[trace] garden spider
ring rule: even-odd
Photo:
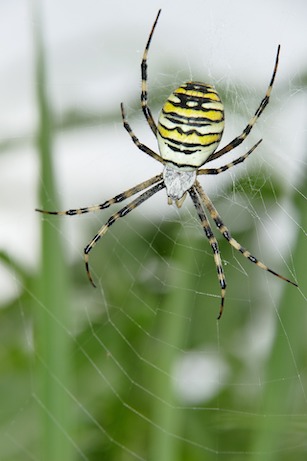
[[[244,162],[262,141],[261,139],[246,153],[235,160],[218,168],[200,168],[205,164],[222,156],[241,144],[249,134],[268,103],[277,71],[280,47],[278,46],[272,77],[265,95],[255,113],[241,134],[221,149],[216,151],[224,130],[224,109],[220,97],[213,86],[199,82],[190,81],[183,84],[172,93],[164,104],[156,125],[148,104],[147,77],[147,57],[152,38],[161,10],[159,10],[148,39],[143,55],[141,66],[142,87],[141,92],[141,105],[145,118],[157,140],[160,154],[156,153],[148,147],[140,142],[127,121],[123,104],[121,104],[121,113],[124,127],[137,147],[151,157],[164,165],[163,172],[121,193],[101,204],[67,211],[55,211],[35,210],[43,213],[55,215],[77,215],[101,210],[127,199],[140,192],[143,192],[121,209],[110,217],[84,249],[84,256],[86,271],[91,284],[95,286],[89,268],[89,254],[98,241],[117,220],[125,216],[159,191],[166,188],[169,205],[173,203],[180,208],[188,193],[196,209],[202,226],[212,248],[221,292],[221,301],[218,320],[223,313],[226,285],[225,277],[217,241],[212,231],[205,212],[206,208],[224,238],[245,257],[263,269],[297,287],[297,284],[274,271],[262,263],[232,237],[211,201],[202,188],[196,177],[202,175],[217,175],[240,163]]]

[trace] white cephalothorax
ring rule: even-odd
[[[180,207],[185,199],[186,193],[193,185],[196,179],[196,169],[190,170],[184,170],[171,165],[166,164],[163,171],[163,178],[165,185],[169,204],[172,204],[173,200],[176,203],[177,207]]]

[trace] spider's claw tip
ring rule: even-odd
[[[85,267],[86,272],[89,280],[91,284],[95,289],[96,287],[96,286],[91,275],[89,267],[88,256],[88,251],[91,249],[89,248],[91,247],[87,246],[84,251]]]
[[[222,291],[222,295],[220,308],[219,313],[217,319],[217,320],[221,320],[220,319],[222,316],[224,308],[225,292],[225,287]]]
[[[221,305],[220,308],[219,315],[218,313],[217,320],[220,320],[221,316],[222,318],[223,310],[223,305]]]
[[[93,287],[96,288],[96,286],[94,282],[88,267],[88,265],[85,266],[87,266],[86,269],[87,275],[90,282]]]
[[[93,287],[96,288],[96,284],[95,284],[89,271],[87,271],[87,275],[90,282]]]
[[[299,286],[297,283],[290,280],[289,281],[288,279],[289,283],[298,288]]]

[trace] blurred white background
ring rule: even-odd
[[[282,45],[279,69],[272,98],[279,100],[279,87],[288,88],[288,96],[272,115],[267,109],[260,123],[259,137],[264,136],[267,143],[276,142],[274,159],[266,161],[273,167],[276,161],[284,163],[289,177],[284,180],[295,186],[295,175],[299,173],[303,144],[306,138],[306,96],[300,88],[300,78],[306,70],[307,56],[306,24],[307,4],[305,0],[286,1],[280,0],[249,2],[239,0],[214,2],[195,0],[126,1],[78,0],[40,1],[43,17],[43,27],[48,65],[48,92],[56,119],[61,119],[70,111],[92,114],[118,113],[117,121],[107,125],[98,123],[57,133],[54,145],[54,158],[59,195],[63,208],[89,205],[106,199],[160,171],[160,166],[137,150],[122,127],[119,106],[121,101],[125,102],[131,124],[139,137],[156,150],[156,143],[141,114],[134,111],[140,94],[140,61],[147,38],[158,9],[163,8],[151,47],[149,59],[149,88],[160,88],[165,80],[174,80],[174,86],[187,79],[207,81],[224,87],[238,85],[249,91],[256,101],[254,107],[248,107],[234,95],[234,111],[239,103],[247,114],[252,114],[265,91],[271,75],[278,43]],[[39,222],[42,217],[35,214],[34,209],[38,205],[37,188],[40,180],[38,160],[33,142],[37,123],[35,96],[33,36],[36,25],[31,9],[32,3],[20,0],[0,1],[0,102],[0,142],[3,148],[0,154],[0,249],[6,250],[24,265],[36,268],[39,246]],[[156,217],[164,209],[166,201],[159,195],[145,209]],[[10,276],[2,267],[0,289],[4,296],[10,289]],[[78,227],[75,221],[68,224],[70,238],[79,240]],[[225,115],[230,128],[225,133],[224,143],[233,135],[231,125],[231,112]],[[259,155],[265,155],[265,142]]]

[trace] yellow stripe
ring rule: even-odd
[[[167,113],[172,113],[170,112],[176,113],[187,118],[193,117],[194,118],[206,118],[212,121],[222,121],[223,119],[223,115],[222,111],[213,109],[212,110],[204,111],[192,109],[183,108],[174,106],[171,102],[167,101],[163,107],[163,111]]]
[[[162,127],[163,126],[159,125],[158,130],[161,136],[166,139],[171,141],[174,140],[178,142],[181,142],[193,144],[200,144],[204,146],[209,145],[215,142],[219,142],[221,137],[221,133],[213,134],[200,135],[196,133],[190,134],[189,135],[180,133],[176,130],[171,131]]]

